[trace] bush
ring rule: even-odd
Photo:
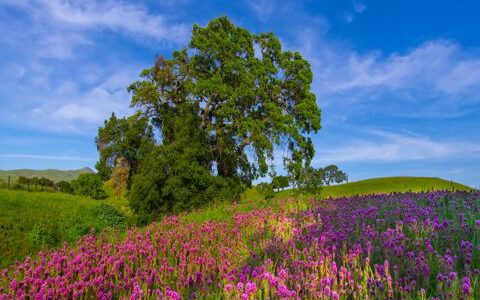
[[[95,208],[95,212],[98,218],[106,224],[106,226],[110,227],[114,227],[120,229],[125,229],[126,225],[126,221],[124,215],[116,209],[108,204],[103,203],[101,204]]]
[[[275,193],[273,189],[273,185],[265,182],[261,182],[263,183],[259,183],[256,187],[259,192],[263,194],[266,199],[272,199],[275,195]]]
[[[288,187],[289,187],[289,177],[287,176],[277,176],[272,179],[272,185],[274,189],[279,189],[283,190]]]
[[[60,192],[66,193],[70,193],[70,194],[74,193],[74,190],[70,182],[62,180],[62,181],[57,182],[55,185],[56,189]]]
[[[205,167],[199,163],[199,159],[194,157],[193,149],[184,149],[184,151],[170,151],[171,147],[159,146],[142,162],[139,173],[135,174],[132,179],[132,187],[128,195],[130,206],[135,213],[139,223],[145,224],[164,214],[175,213],[203,206],[214,200],[223,199],[236,200],[242,189],[238,182],[214,175]]]
[[[79,195],[89,196],[95,199],[104,199],[108,197],[107,193],[103,189],[103,184],[100,178],[94,174],[89,173],[85,174],[80,174],[77,179],[73,180],[71,184],[75,193]]]

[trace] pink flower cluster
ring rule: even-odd
[[[247,213],[238,212],[227,222],[208,221],[201,224],[187,221],[183,216],[168,217],[143,229],[132,229],[123,235],[86,236],[74,246],[67,245],[51,253],[41,253],[36,257],[14,265],[0,273],[0,299],[197,299],[212,298],[235,299],[395,299],[399,298],[460,299],[480,299],[480,192],[431,192],[362,196],[323,200],[304,212],[257,210]]]

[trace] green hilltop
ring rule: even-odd
[[[321,194],[321,198],[350,196],[368,194],[376,194],[396,192],[409,192],[407,191],[418,192],[436,190],[472,190],[472,188],[468,186],[453,181],[432,177],[396,176],[398,177],[389,177],[375,178],[323,187]],[[285,190],[285,191],[277,193],[277,197],[287,196],[291,194],[291,190]]]
[[[63,180],[70,181],[78,177],[78,175],[86,173],[95,173],[91,168],[86,167],[81,169],[71,170],[64,170],[52,169],[40,170],[26,169],[4,170],[0,170],[0,179],[7,182],[9,176],[12,183],[16,181],[19,176],[24,176],[29,178],[36,177],[43,177],[47,178],[56,182]]]

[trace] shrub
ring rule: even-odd
[[[59,192],[67,193],[71,193],[70,194],[74,192],[74,190],[70,182],[62,180],[56,183],[55,186]]]
[[[79,195],[89,196],[95,199],[103,199],[108,197],[107,193],[103,189],[103,185],[101,179],[95,174],[88,173],[86,174],[80,174],[77,179],[73,180],[71,184],[75,193]]]
[[[124,229],[126,226],[126,221],[124,215],[116,209],[108,204],[103,203],[101,204],[95,208],[95,212],[99,219],[104,222],[106,226],[110,227],[114,227],[120,229]]]

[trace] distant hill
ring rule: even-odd
[[[367,194],[389,193],[394,192],[405,192],[409,191],[416,192],[436,190],[472,190],[472,188],[462,184],[455,182],[433,177],[419,177],[403,176],[401,177],[388,177],[376,178],[341,184],[324,187],[321,194],[322,198],[347,196]],[[285,191],[277,193],[278,196],[286,196],[290,194],[291,190],[285,190]]]
[[[83,168],[75,170],[59,170],[55,169],[37,170],[27,169],[5,170],[0,170],[0,179],[7,181],[9,175],[11,178],[11,182],[15,182],[19,176],[32,177],[43,177],[47,178],[56,182],[63,180],[70,181],[78,176],[78,175],[86,173],[95,173],[91,168],[85,167],[87,168]]]

